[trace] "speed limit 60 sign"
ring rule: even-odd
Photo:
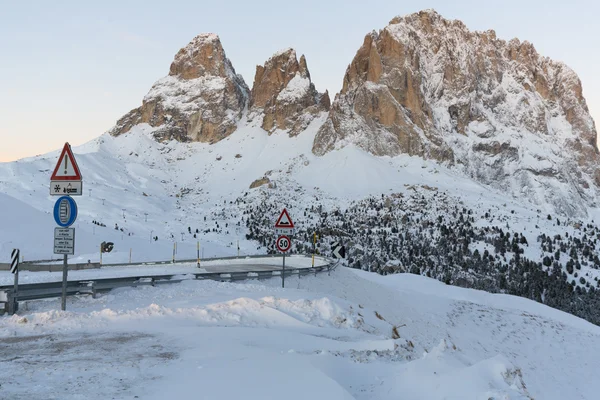
[[[289,237],[284,235],[282,235],[277,238],[276,242],[276,246],[278,250],[285,253],[286,252],[291,249],[291,241]]]

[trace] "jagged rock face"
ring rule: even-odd
[[[110,133],[116,136],[127,132],[134,126],[141,123],[147,123],[154,127],[161,127],[154,134],[160,140],[196,141],[214,143],[228,136],[235,131],[237,122],[241,117],[247,101],[249,91],[241,76],[237,75],[226,56],[218,36],[213,34],[202,34],[195,38],[177,53],[170,69],[169,75],[157,81],[143,100],[142,106],[131,111],[119,120]]]
[[[313,153],[320,155],[352,143],[376,155],[393,156],[404,153],[438,161],[458,168],[481,182],[541,204],[551,203],[557,211],[568,214],[582,214],[588,205],[595,202],[600,184],[600,159],[596,143],[597,133],[582,93],[581,83],[576,74],[565,65],[540,56],[531,44],[514,39],[508,42],[496,38],[494,31],[470,32],[461,21],[446,20],[434,11],[425,11],[394,19],[381,31],[368,34],[345,74],[342,91],[337,95],[327,119],[315,138]]]
[[[288,131],[291,137],[296,135],[305,129],[318,113],[329,110],[330,102],[328,93],[321,94],[317,92],[311,80],[305,57],[302,55],[299,62],[294,49],[288,49],[274,55],[262,66],[257,66],[249,105],[250,109],[250,118],[262,117],[262,127],[269,132],[279,129]]]

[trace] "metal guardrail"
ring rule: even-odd
[[[196,264],[197,260],[195,257],[194,259],[184,259],[172,261],[173,260],[159,261],[151,261],[127,263],[106,263],[100,264],[99,262],[81,263],[69,263],[69,270],[96,269],[104,267],[136,266],[153,265],[162,265],[188,263]],[[61,272],[63,268],[63,260],[53,259],[48,260],[38,260],[26,261],[20,264],[20,270],[26,270],[38,272]],[[254,258],[281,258],[282,254],[269,254],[265,255],[251,255],[237,256],[217,257],[205,258],[201,259],[201,263],[219,260],[228,260]],[[0,263],[0,271],[6,271],[10,270],[10,264],[6,263]],[[296,254],[286,255],[287,258],[302,257],[308,257],[308,255]],[[321,256],[315,256],[318,258],[324,258]]]
[[[235,281],[254,279],[268,279],[281,276],[283,271],[279,269],[250,271],[230,271],[169,274],[161,275],[145,275],[129,277],[89,279],[67,282],[67,295],[91,294],[94,298],[98,293],[107,292],[113,289],[124,287],[133,287],[149,285],[153,286],[170,283],[177,283],[187,280],[198,280]],[[4,303],[4,313],[13,314],[18,310],[18,301],[34,300],[60,297],[62,293],[62,282],[48,282],[19,285],[16,293],[13,286],[0,286],[0,304]],[[307,275],[333,271],[338,265],[323,257],[317,258],[326,261],[325,265],[310,267],[287,267],[283,277]],[[226,258],[214,258],[213,260],[242,259],[247,257],[228,257]],[[251,258],[267,258],[272,256],[247,256]],[[134,264],[115,264],[114,266],[132,265]],[[295,257],[307,257],[298,255]],[[145,265],[150,263],[134,265]],[[189,262],[183,260],[179,262]]]

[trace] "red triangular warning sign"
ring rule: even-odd
[[[82,177],[80,171],[70,147],[69,143],[65,143],[65,145],[62,151],[57,164],[51,177],[51,181],[81,181]]]
[[[286,209],[284,209],[280,215],[275,225],[275,228],[294,228],[294,225]]]

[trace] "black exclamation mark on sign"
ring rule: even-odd
[[[67,166],[68,158],[65,154],[64,169],[65,169],[64,174],[66,177],[67,173]]]

